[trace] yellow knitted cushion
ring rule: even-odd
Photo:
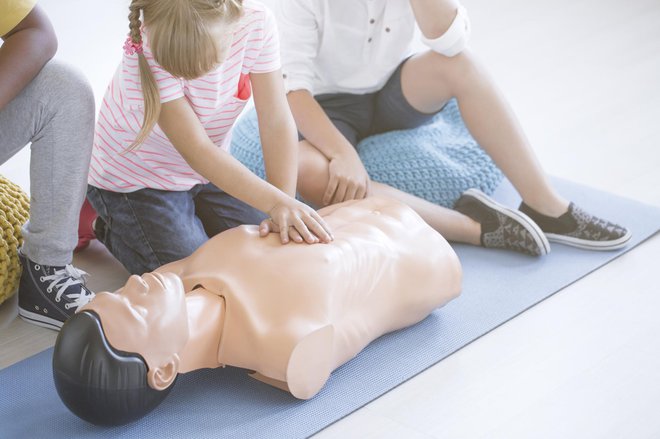
[[[29,216],[29,198],[18,186],[0,175],[0,226],[2,230],[0,237],[0,303],[4,302],[16,291],[21,273],[21,266],[18,257],[18,249],[23,243],[21,232],[21,227],[27,220]]]

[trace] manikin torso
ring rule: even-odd
[[[156,273],[173,273],[182,280],[186,296],[189,334],[187,344],[181,353],[181,372],[207,367],[236,366],[256,372],[256,377],[270,384],[287,389],[298,398],[310,398],[320,390],[333,370],[355,356],[369,343],[383,334],[414,324],[456,296],[460,290],[460,267],[457,257],[446,241],[409,208],[391,200],[370,198],[323,209],[320,213],[332,229],[335,239],[329,244],[280,244],[278,235],[260,238],[256,227],[245,226],[227,231],[210,240],[189,257],[159,268]],[[107,333],[108,340],[112,343],[113,333]]]

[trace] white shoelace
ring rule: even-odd
[[[51,293],[55,287],[56,289],[55,301],[60,303],[62,294],[71,286],[78,285],[84,285],[85,278],[89,275],[85,272],[80,270],[69,264],[62,269],[54,271],[52,275],[41,277],[42,282],[51,281],[47,288],[47,292]],[[69,309],[75,306],[75,310],[84,305],[94,298],[95,294],[89,291],[85,288],[81,287],[78,293],[70,293],[65,295],[68,301],[65,305],[65,309]]]

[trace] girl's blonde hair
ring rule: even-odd
[[[239,19],[243,12],[242,0],[132,0],[129,9],[129,20],[130,38],[134,44],[142,44],[141,29],[142,25],[141,16],[149,33],[149,45],[156,62],[173,76],[185,79],[195,79],[209,72],[219,64],[217,43],[211,35],[208,28],[209,24],[220,21],[230,24]],[[144,99],[144,118],[142,126],[134,142],[128,147],[127,152],[135,149],[146,139],[158,120],[161,108],[159,89],[144,54],[138,53],[140,78]]]

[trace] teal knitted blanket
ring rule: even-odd
[[[452,100],[446,107],[427,124],[415,129],[390,132],[365,138],[356,148],[372,180],[384,183],[432,202],[447,207],[452,207],[462,192],[470,188],[477,188],[488,194],[492,193],[502,180],[502,174],[489,157],[479,146],[469,133],[462,119],[456,101]],[[233,130],[232,154],[253,172],[265,179],[265,174],[255,111],[251,110],[239,120]]]

